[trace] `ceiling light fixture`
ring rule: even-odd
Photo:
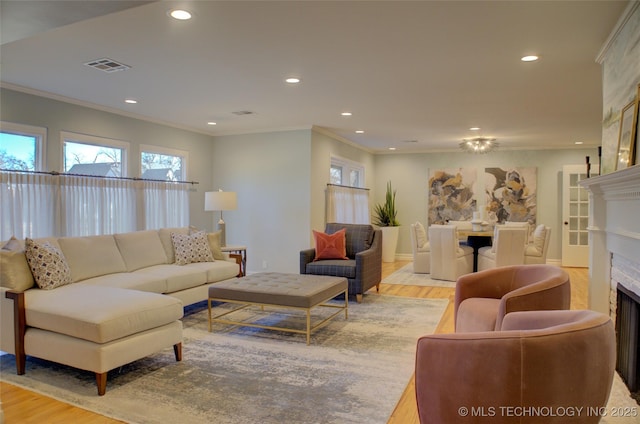
[[[479,137],[468,139],[464,139],[459,145],[461,149],[467,152],[476,153],[487,153],[493,150],[499,146],[495,138]]]
[[[301,82],[301,79],[299,78],[293,77],[285,79],[285,82],[291,84],[296,84]]]
[[[217,125],[217,123],[212,121],[208,122],[207,121],[207,125],[213,126]]]
[[[358,134],[363,134],[364,132],[364,130],[356,130],[355,133]]]
[[[352,116],[352,113],[350,112],[342,112],[341,115],[344,116]]]
[[[395,147],[389,147],[388,150],[393,151],[397,150],[396,149]]]
[[[136,104],[138,103],[137,100],[133,99],[125,99],[125,103],[132,104]]]
[[[521,58],[521,61],[526,62],[531,62],[536,61],[540,58],[538,56],[534,55],[528,55]]]
[[[192,14],[189,12],[185,10],[175,9],[177,10],[170,10],[169,15],[173,18],[177,20],[188,20],[192,18]]]
[[[472,131],[477,131],[481,129],[480,127],[472,127],[468,129]]]

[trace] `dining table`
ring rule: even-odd
[[[490,246],[492,245],[492,240],[494,233],[493,229],[476,231],[467,229],[458,229],[458,238],[467,245],[473,248],[473,272],[477,272],[478,264],[478,252],[481,247]]]

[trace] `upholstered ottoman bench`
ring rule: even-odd
[[[209,331],[212,331],[212,322],[306,334],[306,343],[310,345],[310,333],[325,325],[331,319],[343,311],[347,320],[348,316],[348,283],[346,278],[339,277],[277,273],[259,273],[236,279],[229,280],[217,283],[209,287],[208,303],[209,321]],[[225,317],[232,313],[251,306],[291,308],[306,311],[306,330],[286,328],[232,320]],[[311,321],[311,310],[316,307],[338,308],[335,312],[313,325]],[[212,301],[234,303],[240,305],[233,309],[212,317]],[[326,303],[340,294],[344,294],[344,303]]]

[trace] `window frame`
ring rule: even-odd
[[[80,144],[90,145],[122,150],[121,161],[121,177],[125,178],[129,176],[128,168],[128,164],[131,148],[131,143],[126,141],[103,137],[85,134],[66,131],[60,131],[60,151],[61,155],[60,160],[60,172],[65,173],[65,143],[70,142]]]
[[[46,151],[47,128],[4,121],[0,121],[0,132],[23,136],[30,137],[34,137],[36,140],[34,164],[34,171],[46,171],[45,165]]]
[[[341,185],[349,187],[364,188],[365,186],[365,168],[364,164],[348,159],[336,156],[331,156],[331,162],[329,172],[329,181],[331,181],[331,167],[340,167],[342,170],[341,181]],[[352,171],[359,171],[359,185],[355,186],[351,186],[349,176]],[[346,178],[347,183],[344,182]]]
[[[179,157],[183,158],[183,164],[182,175],[176,180],[181,181],[188,181],[189,165],[189,152],[184,150],[169,148],[154,145],[142,144],[139,147],[139,177],[142,178],[143,171],[142,168],[142,154],[145,153],[158,154],[162,155]]]

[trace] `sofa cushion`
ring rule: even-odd
[[[14,236],[0,249],[0,286],[16,291],[21,292],[34,286],[34,281],[33,276],[26,258],[24,247]]]
[[[58,242],[71,270],[72,281],[75,282],[97,276],[126,271],[126,266],[114,239],[113,235],[105,235],[101,236],[73,237],[58,238]]]
[[[322,260],[308,263],[306,266],[306,273],[310,274],[332,276],[348,278],[349,279],[355,279],[356,273],[356,261],[352,259],[347,260]]]
[[[326,234],[313,230],[313,234],[315,242],[315,256],[314,261],[325,259],[348,259],[346,256],[346,229],[341,229],[332,234]]]
[[[136,271],[132,272],[117,273],[94,277],[84,280],[76,284],[91,286],[99,286],[112,287],[150,292],[162,294],[167,292],[167,279],[160,275],[139,273]]]
[[[134,271],[138,269],[154,265],[162,264],[166,264],[168,260],[158,232],[154,230],[140,231],[119,234],[115,234],[114,238],[126,266],[126,271]]]
[[[237,277],[240,271],[239,265],[235,261],[227,260],[221,260],[223,261],[207,262],[195,263],[187,265],[187,268],[195,270],[200,270],[206,273],[206,281],[207,283],[223,281],[232,278]]]
[[[166,281],[166,286],[165,293],[170,293],[202,285],[207,282],[207,273],[206,269],[202,269],[188,265],[180,266],[172,264],[164,264],[145,268],[135,271],[135,274],[154,276],[157,278],[164,278]]]
[[[200,231],[191,235],[187,235],[174,233],[171,234],[175,255],[175,263],[178,265],[186,265],[191,263],[204,262],[210,262],[214,260],[210,249],[208,243],[207,237],[205,231]]]
[[[374,229],[372,225],[354,224],[326,223],[325,233],[332,234],[345,227],[346,231],[346,256],[351,259],[354,259],[356,254],[365,250],[367,250],[372,246],[374,234]]]
[[[180,319],[184,313],[182,303],[179,299],[159,294],[111,287],[89,286],[82,284],[71,284],[52,291],[32,290],[25,291],[26,317],[27,326],[43,329],[98,343],[104,343],[164,325]]]
[[[468,332],[494,331],[501,300],[492,298],[468,298],[461,302],[458,308],[456,319],[455,333]]]
[[[72,282],[70,270],[69,266],[63,254],[57,247],[53,246],[47,242],[40,243],[28,238],[26,238],[26,245],[25,256],[37,285],[42,289],[50,290],[68,284]]]
[[[177,227],[173,228],[165,228],[158,230],[159,235],[164,249],[167,257],[167,263],[171,264],[175,262],[175,254],[172,240],[171,235],[172,233],[181,234],[189,234],[189,227]]]

